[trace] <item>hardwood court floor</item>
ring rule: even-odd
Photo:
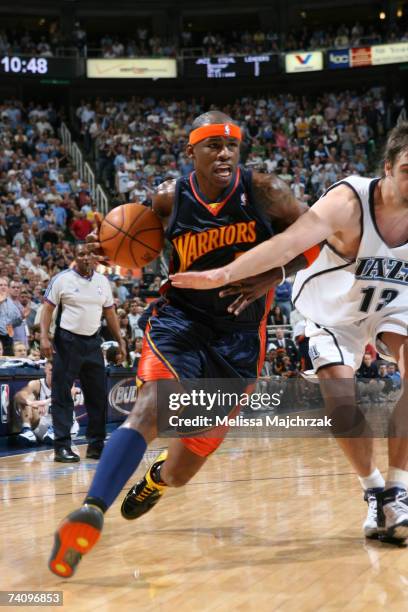
[[[81,503],[93,474],[95,461],[85,460],[73,467],[53,463],[51,450],[0,459],[2,506],[0,529],[1,551],[1,590],[64,590],[64,610],[82,611],[95,610],[120,612],[153,610],[182,612],[187,611],[321,611],[408,610],[408,550],[374,542],[364,542],[360,526],[366,512],[359,485],[333,440],[321,439],[249,440],[229,439],[191,483],[182,489],[170,491],[150,514],[134,522],[126,522],[119,514],[120,500],[108,513],[103,537],[95,549],[83,559],[75,576],[66,582],[48,572],[47,563],[55,527],[63,516]],[[138,473],[142,473],[156,453],[150,450]],[[381,442],[380,467],[385,466],[385,453]]]

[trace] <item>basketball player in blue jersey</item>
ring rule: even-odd
[[[389,469],[385,480],[375,464],[373,438],[364,415],[358,408],[355,398],[354,371],[360,366],[366,344],[374,341],[380,354],[397,362],[402,376],[406,381],[408,368],[408,123],[402,123],[391,131],[385,148],[383,176],[373,179],[351,176],[333,185],[311,209],[284,232],[258,246],[227,266],[206,272],[189,272],[171,277],[174,288],[206,289],[215,288],[286,263],[303,250],[318,242],[326,241],[319,256],[309,268],[297,274],[293,290],[294,303],[307,320],[306,333],[310,339],[310,354],[319,378],[327,409],[333,417],[333,430],[340,446],[357,472],[368,507],[368,514],[363,526],[365,537],[391,538],[400,542],[408,537],[408,432],[407,418],[408,390],[405,384],[390,421],[388,445]]]
[[[266,318],[271,302],[271,292],[264,296],[269,287],[283,278],[280,267],[256,279],[262,296],[255,300],[238,316],[228,310],[235,297],[220,298],[218,289],[200,292],[174,288],[169,283],[162,300],[157,303],[147,325],[137,376],[139,391],[135,407],[123,425],[113,433],[104,450],[91,486],[82,507],[68,515],[57,530],[49,564],[50,570],[62,577],[71,576],[82,555],[90,550],[98,539],[103,525],[103,516],[138,466],[149,443],[157,437],[157,381],[208,378],[254,380],[263,365],[266,341]],[[285,183],[274,176],[253,173],[239,166],[241,130],[228,116],[215,110],[199,116],[193,124],[186,153],[193,159],[195,170],[189,177],[162,183],[153,199],[153,208],[163,221],[167,237],[173,246],[172,265],[174,271],[205,270],[232,262],[237,256],[268,239],[275,232],[282,231],[304,212]],[[158,457],[143,479],[130,490],[122,505],[122,515],[129,519],[135,518],[148,511],[158,500],[168,486],[181,486],[193,477],[223,440],[227,430],[217,430],[210,435],[171,440],[168,451]],[[319,247],[313,247],[297,257],[285,267],[288,274],[306,267],[320,252]]]

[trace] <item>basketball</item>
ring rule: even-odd
[[[164,241],[163,227],[159,218],[151,209],[139,204],[129,203],[117,207],[110,211],[101,223],[99,238],[103,253],[114,263],[126,268],[143,267],[158,257],[163,247]]]

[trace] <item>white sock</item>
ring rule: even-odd
[[[385,488],[387,489],[391,488],[396,487],[408,490],[408,471],[402,469],[389,466]]]
[[[384,479],[381,473],[378,468],[375,468],[372,473],[365,477],[357,476],[364,491],[368,489],[375,488],[384,488]]]

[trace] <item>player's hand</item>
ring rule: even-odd
[[[121,363],[125,361],[127,356],[127,350],[125,341],[122,339],[119,343],[119,351],[118,355],[120,355],[120,361]]]
[[[99,235],[100,227],[102,222],[102,218],[99,213],[95,213],[94,219],[96,226],[94,230],[85,238],[87,252],[94,257],[96,262],[105,265],[109,265],[110,261],[109,258],[104,255],[101,245],[99,241]]]
[[[26,404],[37,410],[39,416],[43,416],[47,414],[48,413],[48,409],[51,402],[47,399],[48,400],[27,400]]]
[[[41,337],[40,342],[40,351],[44,358],[50,359],[52,358],[53,350],[52,345],[49,339]]]
[[[75,386],[75,384],[74,384],[71,389],[71,396],[73,401],[75,401],[76,396],[80,393],[81,393],[81,389],[80,388]]]
[[[228,268],[226,265],[225,267],[201,272],[193,272],[177,273],[169,276],[172,286],[179,288],[186,288],[204,290],[225,286],[229,282],[230,278]]]
[[[23,319],[26,319],[29,315],[31,311],[31,310],[30,306],[24,306],[22,312]]]
[[[234,302],[228,307],[228,312],[232,313],[237,316],[247,308],[250,304],[264,295],[274,286],[282,280],[282,271],[280,267],[261,274],[244,279],[236,283],[231,284],[220,292],[220,297],[227,297],[233,295],[238,295]]]

